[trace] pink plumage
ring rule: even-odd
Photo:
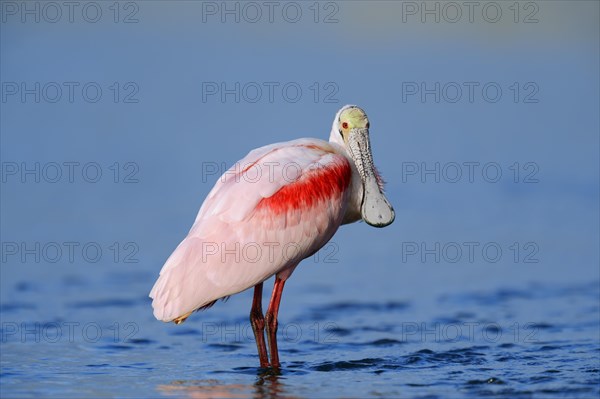
[[[268,146],[254,150],[221,177],[206,199],[190,231],[165,264],[151,293],[155,318],[164,321],[172,321],[227,296],[240,292],[284,271],[289,274],[301,260],[313,254],[331,238],[341,223],[346,207],[347,190],[351,180],[351,168],[349,160],[336,152],[329,143],[319,140],[302,139]]]
[[[393,209],[383,194],[383,182],[373,163],[369,138],[369,122],[364,111],[355,106],[345,106],[336,113],[328,142],[316,139],[302,139],[265,146],[252,151],[221,176],[205,200],[188,234],[167,260],[150,294],[155,317],[166,322],[173,321],[178,324],[184,321],[196,310],[208,308],[218,300],[254,287],[254,295],[250,318],[257,345],[261,367],[269,366],[264,334],[266,328],[272,368],[280,367],[276,339],[278,310],[285,282],[300,262],[316,252],[331,239],[340,225],[362,220],[375,227],[383,227],[392,223],[395,217]],[[262,295],[263,281],[276,275],[272,297],[265,316],[262,311]]]

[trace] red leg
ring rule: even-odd
[[[265,319],[262,310],[262,293],[263,283],[259,283],[254,288],[254,293],[253,302],[250,314],[250,320],[254,334],[257,346],[260,362],[260,367],[264,368],[269,367],[269,360],[268,360],[264,334],[265,326]]]
[[[277,344],[277,338],[276,336],[278,324],[277,319],[281,297],[285,282],[286,281],[276,277],[270,303],[265,316],[267,335],[268,342],[271,361],[271,366],[278,369],[280,367]]]

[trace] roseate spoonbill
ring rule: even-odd
[[[276,337],[279,306],[284,285],[300,261],[314,254],[330,240],[340,225],[363,220],[371,226],[383,227],[392,223],[395,217],[394,210],[383,193],[383,183],[373,163],[369,137],[369,121],[365,112],[357,106],[347,104],[338,111],[333,122],[329,142],[317,139],[301,139],[265,146],[252,151],[221,176],[205,200],[190,231],[166,262],[150,294],[155,317],[166,322],[182,323],[195,311],[208,308],[218,300],[254,287],[250,319],[256,341],[261,367],[269,367],[265,335],[266,330],[271,367],[280,368]],[[263,281],[276,275],[269,307],[264,317],[262,310]]]

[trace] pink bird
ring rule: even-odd
[[[285,282],[302,260],[313,255],[330,240],[340,225],[363,220],[371,226],[384,227],[394,222],[395,212],[383,193],[383,183],[373,163],[369,137],[369,121],[364,111],[357,106],[347,105],[338,111],[333,122],[329,142],[317,139],[301,139],[265,146],[252,151],[221,176],[205,200],[190,231],[166,262],[150,294],[155,317],[164,322],[182,323],[195,311],[209,308],[218,300],[254,287],[250,319],[256,341],[261,367],[270,367],[264,335],[266,330],[271,367],[278,369],[280,365],[276,339],[278,311]],[[264,317],[262,309],[263,281],[276,276],[269,306]]]

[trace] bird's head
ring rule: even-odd
[[[343,147],[352,159],[361,178],[363,187],[363,192],[361,208],[361,214],[364,221],[370,225],[377,227],[384,227],[394,222],[395,214],[393,208],[386,198],[378,181],[378,176],[374,164],[370,146],[369,133],[370,124],[366,113],[360,108],[354,105],[346,105],[339,110],[334,120],[331,133],[330,141],[334,142]]]

